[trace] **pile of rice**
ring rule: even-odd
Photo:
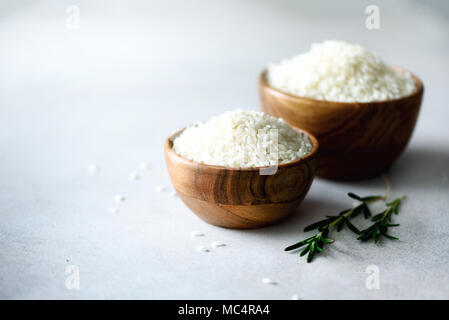
[[[323,100],[343,102],[365,102],[380,101],[399,98],[415,91],[415,83],[409,74],[400,73],[382,62],[380,58],[360,45],[352,44],[341,41],[326,41],[321,43],[312,45],[310,51],[268,66],[267,81],[271,86],[280,90],[297,96]]]
[[[229,111],[221,115],[213,117],[205,123],[198,123],[186,128],[173,142],[173,150],[180,155],[196,162],[233,168],[244,168],[269,166],[287,162],[303,157],[312,150],[312,145],[306,135],[294,130],[284,121],[261,112],[238,109],[234,111]],[[277,132],[277,138],[273,135]]]

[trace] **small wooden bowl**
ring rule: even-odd
[[[420,108],[424,89],[422,83],[416,76],[412,75],[416,83],[416,89],[412,94],[393,100],[365,103],[349,102],[351,103],[324,101],[300,97],[282,92],[272,87],[266,82],[266,69],[259,78],[259,87],[262,110],[271,115],[282,118],[293,126],[307,130],[317,137],[320,144],[320,159],[317,175],[324,178],[340,180],[357,180],[376,176],[387,170],[404,150],[413,132]],[[406,72],[402,68],[394,67],[401,72]]]
[[[278,165],[277,172],[273,175],[260,175],[259,168],[251,168],[235,169],[219,166],[202,164],[187,159],[179,155],[172,149],[173,140],[184,130],[180,130],[166,140],[164,148],[166,163],[171,180],[178,194],[188,208],[205,221],[216,226],[239,229],[258,228],[272,224],[286,217],[293,212],[302,201],[311,186],[317,166],[318,146],[318,140],[306,131],[299,130],[308,136],[313,146],[312,151],[304,157],[287,163]]]

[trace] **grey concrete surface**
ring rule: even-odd
[[[449,24],[447,12],[434,3],[402,1],[375,1],[381,10],[380,30],[365,29],[365,8],[370,1],[177,1],[162,1],[3,1],[0,9],[0,298],[9,299],[288,299],[295,294],[302,299],[384,299],[449,298],[449,249],[449,128],[448,124]],[[385,187],[382,178],[350,183],[339,183],[316,179],[306,199],[292,218],[272,227],[248,231],[227,230],[207,225],[194,216],[178,199],[170,196],[171,186],[163,159],[163,141],[171,132],[192,122],[238,107],[258,109],[257,77],[267,63],[307,50],[311,43],[327,39],[341,39],[362,44],[381,55],[385,61],[405,67],[422,78],[426,90],[420,118],[409,148],[388,173],[394,195],[407,194],[401,213],[396,219],[402,226],[395,231],[401,240],[377,245],[357,243],[349,233],[336,234],[334,245],[310,265],[293,254],[283,252],[284,247],[307,236],[302,230],[309,223],[353,204],[344,195],[349,191],[365,194],[384,193]],[[370,264],[379,267],[380,289],[370,291],[365,285]],[[80,29],[67,28],[71,4],[80,8]],[[149,161],[152,170],[141,172],[141,181],[132,181],[127,177],[143,161]],[[216,239],[228,245],[203,254],[194,250],[197,245],[209,246]],[[73,267],[79,268],[80,289],[69,289]],[[92,163],[100,167],[98,174],[89,174],[87,168]],[[119,193],[126,196],[126,202],[115,204],[114,196]],[[266,285],[260,280],[265,277],[271,277],[278,285]],[[204,237],[192,238],[189,233],[194,230],[204,232]],[[167,192],[156,192],[157,185],[167,186]],[[111,206],[120,210],[117,214],[107,212]]]

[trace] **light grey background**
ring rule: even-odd
[[[343,299],[449,298],[449,209],[449,131],[448,127],[449,13],[446,1],[181,1],[73,1],[1,1],[0,13],[0,298],[37,298],[84,299],[88,298],[227,299],[288,299],[295,294],[304,299]],[[283,252],[283,248],[307,236],[302,230],[307,224],[353,204],[344,194],[349,191],[367,194],[383,193],[385,188],[382,178],[354,183],[339,183],[316,179],[308,196],[292,218],[272,227],[248,231],[227,230],[205,224],[186,209],[179,199],[170,196],[171,186],[163,159],[163,141],[171,132],[192,122],[238,107],[258,109],[257,77],[266,64],[307,50],[311,43],[328,39],[341,39],[362,44],[381,55],[385,61],[405,67],[419,76],[425,84],[425,96],[419,121],[409,148],[388,174],[395,195],[407,194],[407,198],[396,221],[402,226],[394,231],[402,240],[378,245],[357,242],[348,232],[332,236],[338,241],[310,265],[293,254]],[[369,4],[379,5],[381,17],[381,30],[367,30],[365,8]],[[80,290],[66,289],[66,267],[71,265],[80,267]],[[380,271],[380,290],[368,290],[365,286],[368,265],[377,265]],[[73,30],[66,27],[68,5],[77,5],[81,11],[80,29]],[[143,172],[141,181],[131,181],[127,176],[144,160],[151,163],[151,170]],[[197,245],[209,246],[216,239],[228,245],[203,254],[194,250]],[[95,176],[88,173],[87,168],[92,162],[102,169]],[[127,202],[116,204],[113,198],[118,192],[126,196]],[[278,285],[265,285],[260,280],[265,277],[273,278]],[[193,238],[188,234],[194,230],[205,232],[205,237]],[[154,190],[157,185],[165,185],[169,191],[160,193]],[[121,211],[115,214],[108,212],[110,206]]]

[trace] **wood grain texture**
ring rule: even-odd
[[[420,108],[424,89],[422,83],[416,76],[412,75],[417,87],[416,91],[409,95],[395,100],[367,103],[347,103],[324,101],[298,97],[280,91],[269,86],[265,78],[266,70],[259,77],[259,88],[262,110],[271,115],[282,118],[293,126],[304,129],[315,135],[320,144],[320,160],[317,175],[324,178],[340,180],[356,180],[374,177],[386,171],[404,150],[413,132]],[[406,71],[397,67],[393,67],[402,72]]]
[[[243,229],[263,227],[274,223],[290,215],[301,202],[307,193],[313,181],[318,161],[318,141],[308,133],[302,130],[308,136],[313,145],[312,152],[300,159],[284,164],[279,165],[277,171],[274,175],[260,175],[259,168],[234,169],[197,163],[184,158],[172,150],[173,140],[182,130],[167,138],[164,148],[166,162],[171,180],[181,199],[195,214],[208,223],[222,227]]]

